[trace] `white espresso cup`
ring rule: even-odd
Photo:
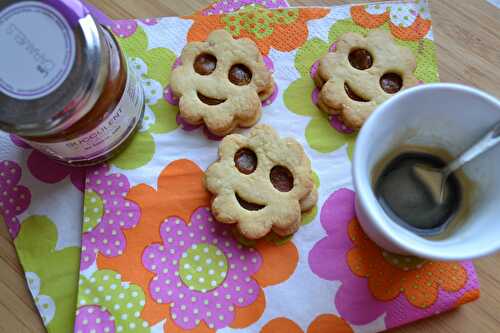
[[[399,147],[416,145],[422,147],[444,149],[453,156],[457,156],[476,141],[500,119],[500,101],[492,96],[473,88],[455,84],[429,84],[415,87],[399,93],[377,108],[363,126],[357,138],[353,161],[353,179],[356,192],[356,211],[359,222],[368,236],[380,246],[391,252],[431,259],[455,261],[476,258],[490,254],[500,249],[500,146],[493,148],[464,167],[463,171],[465,175],[474,185],[474,192],[470,193],[467,212],[460,224],[453,226],[454,220],[450,224],[450,232],[437,239],[420,236],[392,220],[379,203],[374,192],[374,172],[377,165],[392,152],[397,151]]]

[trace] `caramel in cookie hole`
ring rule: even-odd
[[[385,73],[380,79],[380,85],[383,90],[389,94],[394,94],[400,91],[402,87],[403,83],[403,81],[400,75],[395,73]]]
[[[204,54],[201,54],[196,57],[193,65],[195,72],[201,75],[210,75],[215,69],[217,64],[217,60],[215,56],[212,55],[207,53],[202,53]]]
[[[242,148],[237,151],[234,157],[235,166],[240,172],[247,175],[252,173],[256,170],[258,161],[255,152],[250,149],[246,148]]]
[[[247,201],[237,194],[239,193],[235,193],[236,198],[241,207],[247,210],[252,211],[257,211],[262,209],[266,206]]]
[[[275,189],[281,192],[290,192],[293,188],[294,182],[294,178],[292,174],[286,167],[280,166],[276,166],[271,169],[270,174],[270,180]]]
[[[368,50],[364,49],[354,49],[349,53],[348,58],[348,59],[352,67],[357,68],[355,69],[364,70],[369,69],[373,64],[373,58],[371,54]]]
[[[218,99],[210,97],[207,96],[202,94],[199,92],[197,92],[197,96],[202,103],[209,105],[218,105],[223,103],[227,100],[223,99]]]
[[[360,102],[368,102],[370,101],[366,99],[359,95],[351,89],[347,82],[344,83],[344,88],[346,93],[352,100]]]
[[[246,66],[242,64],[236,64],[231,67],[229,71],[228,77],[229,81],[236,85],[241,86],[247,85],[251,82],[252,78],[252,73],[250,69]]]

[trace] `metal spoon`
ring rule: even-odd
[[[482,138],[445,167],[440,169],[417,164],[413,167],[414,174],[422,184],[431,194],[436,203],[440,204],[443,203],[445,185],[448,177],[454,172],[483,153],[500,143],[500,121],[495,124],[495,126],[482,137]]]

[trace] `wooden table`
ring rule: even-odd
[[[483,0],[431,0],[433,23],[438,55],[441,81],[458,82],[478,87],[495,95],[500,98],[500,10]],[[419,332],[500,332],[500,254],[476,261],[476,266],[482,286],[480,300],[456,310],[431,319],[427,319],[393,331],[402,333]],[[45,332],[25,284],[23,272],[18,262],[15,251],[3,222],[0,226],[0,333]],[[89,0],[113,18],[175,16],[188,14],[207,5],[210,0]],[[348,1],[290,0],[293,5],[328,5],[345,3]]]

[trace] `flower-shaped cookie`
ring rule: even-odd
[[[395,43],[388,31],[378,29],[369,32],[366,37],[359,34],[349,32],[341,36],[336,43],[336,50],[324,56],[320,61],[317,73],[315,77],[315,82],[321,89],[318,105],[326,113],[339,115],[340,119],[350,128],[357,129],[361,127],[364,122],[377,106],[401,90],[419,84],[414,74],[416,67],[416,59],[410,49],[399,46]]]
[[[173,70],[171,78],[171,87],[175,96],[180,98],[179,106],[181,116],[189,123],[194,125],[205,123],[209,130],[215,134],[221,136],[230,133],[236,126],[249,127],[254,125],[261,116],[261,101],[266,99],[273,93],[274,85],[271,74],[264,63],[263,58],[254,42],[249,39],[244,38],[236,40],[227,32],[223,30],[216,30],[209,35],[206,42],[191,42],[183,49],[180,60],[182,64]]]
[[[271,229],[278,235],[285,236],[294,233],[299,227],[301,219],[301,212],[311,209],[317,201],[317,192],[313,183],[310,161],[299,143],[291,138],[280,139],[277,134],[271,127],[264,125],[258,125],[250,133],[248,137],[237,134],[230,135],[224,138],[219,148],[219,160],[210,166],[206,172],[205,180],[207,189],[215,195],[212,201],[212,211],[217,220],[223,223],[236,224],[241,234],[247,238],[254,239],[265,236]]]

